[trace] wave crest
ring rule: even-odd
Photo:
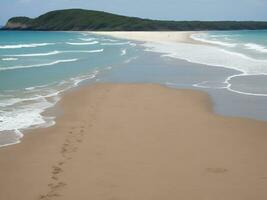
[[[33,65],[17,66],[8,67],[0,68],[0,71],[5,71],[9,70],[22,69],[33,68],[46,66],[50,66],[62,63],[70,62],[74,62],[78,60],[79,59],[68,59],[64,60],[58,60],[53,62],[40,64]]]
[[[90,42],[81,42],[83,43],[79,42],[74,42],[76,43],[72,42],[66,42],[66,44],[73,45],[78,45],[76,46],[83,45],[91,45],[99,43],[98,41],[94,41]]]
[[[216,40],[211,40],[203,38],[204,35],[205,37],[205,34],[193,34],[189,37],[191,37],[191,39],[205,43],[207,43],[217,45],[228,47],[236,47],[237,45],[236,43],[232,43],[224,42]]]
[[[11,49],[26,48],[32,48],[46,46],[50,45],[54,45],[56,43],[35,43],[31,44],[24,44],[8,45],[0,45],[0,49]]]
[[[255,51],[263,53],[267,53],[267,48],[261,45],[260,45],[253,43],[248,43],[244,45],[247,49],[255,50]]]

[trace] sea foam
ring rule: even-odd
[[[101,43],[100,45],[108,46],[111,45],[128,45],[131,43],[129,42],[116,42],[112,43]]]
[[[77,61],[79,59],[68,59],[64,60],[59,60],[48,63],[39,64],[31,65],[19,66],[3,67],[0,68],[0,71],[13,70],[20,69],[35,68],[39,67],[50,66],[62,63],[73,62]]]
[[[205,38],[206,34],[204,33],[200,34],[192,34],[190,37],[194,40],[206,43],[217,45],[228,47],[235,47],[238,45],[235,43],[231,43],[215,40],[213,40]]]
[[[60,99],[62,93],[74,87],[78,86],[82,82],[90,79],[94,79],[99,72],[97,70],[85,75],[79,76],[50,85],[43,85],[25,88],[25,91],[29,92],[28,96],[22,97],[16,97],[5,99],[0,100],[0,107],[2,107],[0,111],[0,137],[7,132],[9,135],[10,140],[8,143],[2,144],[0,142],[0,146],[5,146],[15,144],[20,142],[20,140],[23,136],[22,131],[26,129],[41,127],[47,127],[51,126],[55,124],[55,117],[51,116],[44,116],[43,113],[46,109],[53,107]],[[17,92],[13,94],[17,96]],[[9,91],[10,94],[13,91]]]
[[[54,45],[56,43],[35,43],[31,44],[24,44],[8,45],[0,45],[0,49],[11,49],[26,48],[30,48],[41,47],[50,45]]]
[[[126,55],[127,51],[126,49],[122,49],[121,52],[121,56],[122,56]]]
[[[78,46],[81,45],[81,46],[86,45],[90,45],[97,44],[100,42],[96,41],[91,41],[93,42],[82,42],[84,43],[77,42],[73,43],[75,42],[66,42],[66,44]]]
[[[244,45],[247,49],[255,50],[256,51],[262,53],[267,53],[267,48],[261,45],[253,43],[248,43]]]
[[[58,51],[52,51],[50,52],[44,53],[40,53],[26,54],[21,54],[7,55],[6,56],[21,57],[33,57],[46,56],[55,55],[61,53]]]
[[[10,57],[11,58],[2,58],[2,61],[13,61],[18,60],[18,58],[14,58]]]
[[[20,57],[37,57],[48,56],[60,54],[69,53],[93,53],[102,52],[105,50],[103,49],[97,49],[93,50],[75,50],[63,51],[59,51],[59,50],[43,53],[26,54],[18,54],[10,55],[6,55],[4,56]],[[14,59],[16,59],[15,57]]]
[[[95,38],[79,38],[80,40],[85,41],[92,41],[97,39]]]
[[[239,71],[245,74],[267,74],[267,60],[259,60],[252,58],[240,53],[230,51],[214,46],[193,44],[181,43],[145,43],[144,45],[148,51],[152,51],[162,53],[168,56],[181,59],[186,60],[193,63],[197,63],[211,66],[222,67],[231,69]]]

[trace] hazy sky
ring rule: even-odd
[[[157,19],[186,20],[262,20],[267,21],[267,0],[0,0],[0,24],[5,24],[8,19],[13,16],[24,16],[35,17],[48,11],[67,8],[80,8],[106,11],[119,14],[148,18]]]

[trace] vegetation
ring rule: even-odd
[[[51,30],[58,31],[62,30],[67,31],[67,30],[78,31],[86,30],[99,31],[168,31],[185,31],[208,30],[241,30],[246,29],[250,30],[263,29],[267,29],[267,22],[245,21],[167,21],[144,19],[133,17],[128,17],[104,12],[78,9],[69,9],[67,10],[61,10],[49,12],[34,19],[26,17],[17,17],[11,18],[3,29],[28,30]]]

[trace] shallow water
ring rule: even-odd
[[[159,83],[170,87],[196,89],[208,92],[212,98],[214,109],[217,113],[230,116],[239,116],[267,120],[267,92],[266,81],[267,57],[263,55],[262,57],[242,52],[243,50],[235,50],[237,46],[223,45],[217,44],[213,46],[208,45],[178,44],[160,44],[146,43],[146,44],[83,33],[65,32],[10,32],[2,31],[0,35],[0,146],[19,142],[24,129],[48,126],[54,125],[54,116],[41,115],[43,112],[57,103],[64,92],[81,84],[92,84],[101,82],[120,83]],[[205,39],[216,38],[216,42],[225,42],[220,35],[227,32],[210,32]],[[236,37],[243,32],[233,32],[234,44],[238,43]],[[243,44],[249,43],[242,36],[239,42]],[[250,33],[249,40],[250,44],[253,37]],[[228,38],[231,33],[227,31]],[[259,55],[265,53],[259,51]],[[195,37],[203,37],[202,35]]]

